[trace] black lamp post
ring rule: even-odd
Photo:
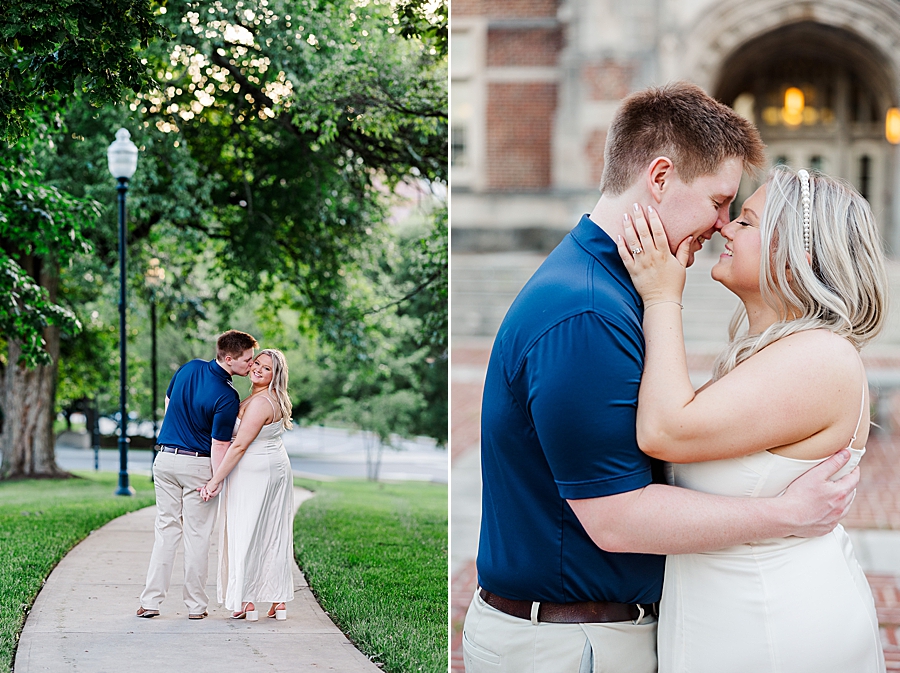
[[[136,170],[138,154],[138,149],[130,140],[130,133],[125,129],[119,129],[116,133],[116,140],[108,147],[108,164],[110,172],[117,181],[118,200],[120,283],[119,314],[120,320],[120,414],[118,445],[120,456],[119,484],[115,495],[131,496],[135,491],[130,487],[127,469],[127,454],[128,448],[126,398],[127,376],[126,337],[126,211],[125,207],[128,182]]]
[[[165,270],[159,264],[159,259],[152,258],[145,276],[145,281],[150,294],[151,342],[151,378],[152,400],[153,445],[151,464],[151,480],[152,478],[152,466],[155,458],[158,430],[157,407],[157,351],[156,328],[156,289],[161,285],[165,278]]]

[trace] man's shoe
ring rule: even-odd
[[[208,616],[208,611],[204,611],[203,613],[195,614],[193,613],[189,614],[189,619],[194,620],[198,620],[203,619]]]
[[[158,610],[145,609],[144,607],[139,607],[136,613],[136,617],[147,618],[151,618],[159,615],[160,614]]]

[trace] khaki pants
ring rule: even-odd
[[[645,618],[641,624],[636,625],[630,622],[575,624],[540,623],[534,626],[530,621],[507,615],[486,604],[476,592],[465,619],[463,634],[463,650],[466,673],[657,673],[656,643],[657,625],[655,618]]]
[[[153,468],[157,509],[154,545],[149,566],[145,588],[140,597],[140,605],[146,609],[158,610],[168,591],[178,545],[184,539],[184,571],[183,598],[190,614],[201,614],[209,607],[206,586],[208,572],[210,539],[215,523],[218,502],[216,497],[205,503],[196,489],[206,484],[212,475],[210,458],[159,452],[156,457]]]

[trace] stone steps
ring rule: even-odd
[[[512,301],[546,256],[540,254],[519,253],[455,254],[451,255],[451,332],[454,337],[493,337]],[[733,294],[710,278],[710,270],[718,259],[712,254],[700,254],[688,273],[684,296],[684,330],[689,352],[701,354],[716,354],[727,342],[727,328],[739,301]],[[891,305],[884,333],[866,349],[866,354],[890,357],[900,356],[900,262],[892,261],[887,265],[891,284]]]
[[[461,337],[492,337],[515,297],[543,260],[545,255],[522,253],[496,253],[492,254],[453,254],[452,259],[451,304],[453,335]],[[736,305],[736,300],[731,293],[709,279],[710,262],[698,260],[696,272],[690,274],[685,288],[685,339],[702,343],[710,342],[721,345],[725,342],[727,326]]]

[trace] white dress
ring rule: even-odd
[[[886,670],[872,593],[844,529],[839,524],[832,533],[818,538],[784,538],[739,545],[713,552],[667,556],[658,635],[659,673],[877,673]],[[771,497],[779,495],[796,478],[822,461],[793,459],[766,451],[744,457],[699,463],[667,465],[668,483],[694,490],[728,496]],[[852,459],[839,475],[849,472],[859,461],[866,449],[851,449]]]
[[[243,602],[253,601],[259,610],[261,604],[286,602],[293,599],[293,477],[290,462],[282,440],[283,426],[281,420],[264,426],[225,480],[219,503],[220,531],[217,588],[218,601],[231,611],[240,611]],[[236,436],[240,422],[238,418],[234,430]]]

